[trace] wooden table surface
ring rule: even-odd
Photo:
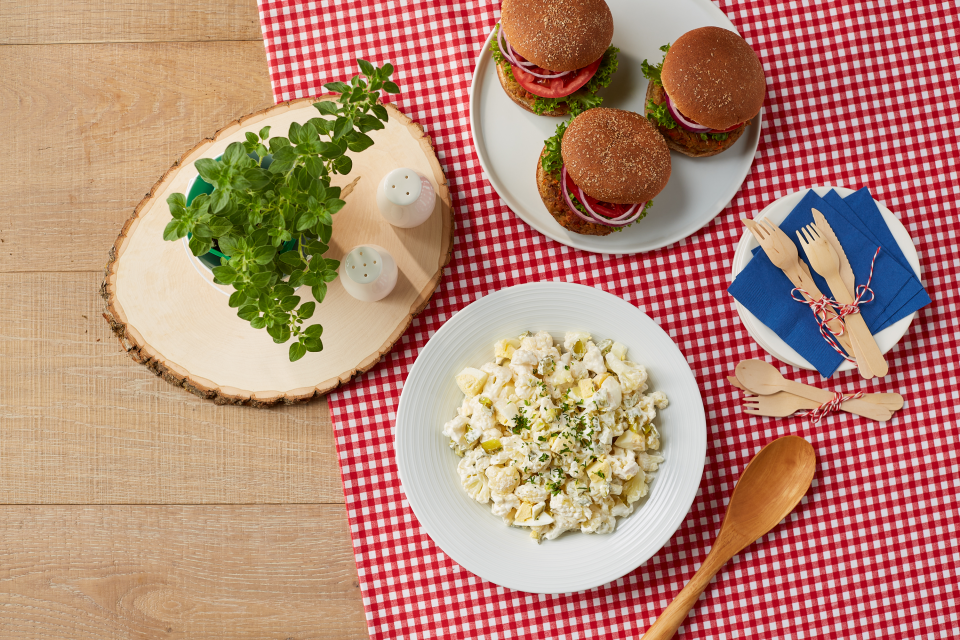
[[[326,401],[261,410],[244,407],[220,407],[172,387],[126,357],[103,319],[99,289],[109,249],[134,206],[180,154],[233,118],[273,104],[255,0],[173,1],[0,0],[0,111],[9,141],[0,191],[0,638],[84,639],[171,638],[251,639],[366,638],[367,634]]]

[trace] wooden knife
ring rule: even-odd
[[[817,227],[827,237],[829,244],[833,247],[839,258],[839,274],[841,279],[852,297],[856,297],[855,284],[855,277],[848,259],[838,239],[823,214],[816,209],[812,209],[812,213]]]

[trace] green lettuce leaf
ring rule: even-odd
[[[641,70],[645,78],[657,85],[662,86],[661,75],[663,63],[663,60],[655,66],[649,64],[645,58],[641,64]],[[664,59],[671,46],[669,43],[659,48],[664,52]]]
[[[561,143],[563,135],[569,122],[562,122],[557,127],[554,135],[545,142],[546,149],[541,162],[544,172],[548,175],[558,180],[560,179],[563,162],[561,154]]]
[[[570,95],[559,98],[548,98],[538,97],[533,104],[534,112],[540,115],[557,109],[563,104],[567,105],[572,116],[576,116],[587,110],[602,105],[603,98],[595,95],[597,91],[609,85],[618,67],[617,54],[620,50],[616,47],[610,46],[605,53],[597,71],[584,87]]]
[[[666,129],[675,129],[678,125],[670,113],[665,103],[657,104],[648,99],[646,106],[648,119],[655,124]],[[662,86],[661,76],[663,61],[653,67],[646,59],[641,62],[641,70],[645,78],[657,85]],[[725,140],[729,137],[729,133],[699,133],[701,140],[711,139],[721,141]],[[668,44],[659,48],[664,52],[664,58],[672,45]]]
[[[498,35],[500,24],[498,23],[495,27],[494,34],[490,44],[491,54],[495,62],[503,69],[506,76],[512,81],[514,81],[511,65],[507,62],[499,47]]]

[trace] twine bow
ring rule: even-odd
[[[798,287],[791,290],[791,297],[796,301],[809,305],[817,320],[821,334],[830,346],[847,361],[856,362],[853,358],[849,357],[839,346],[835,338],[842,335],[847,331],[843,320],[846,316],[860,312],[859,305],[871,302],[875,299],[875,293],[870,287],[874,271],[875,263],[880,251],[880,247],[878,247],[873,257],[867,283],[856,287],[856,294],[851,304],[841,304],[833,298],[823,295],[818,299],[814,300],[812,296],[803,289]],[[840,320],[840,328],[838,332],[834,332],[827,324],[835,319]],[[867,300],[863,298],[868,292],[870,296]],[[801,298],[796,297],[797,292],[801,293]]]

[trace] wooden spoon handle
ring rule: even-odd
[[[643,640],[668,640],[672,638],[714,576],[731,556],[720,559],[714,558],[713,549],[695,574],[642,637]]]

